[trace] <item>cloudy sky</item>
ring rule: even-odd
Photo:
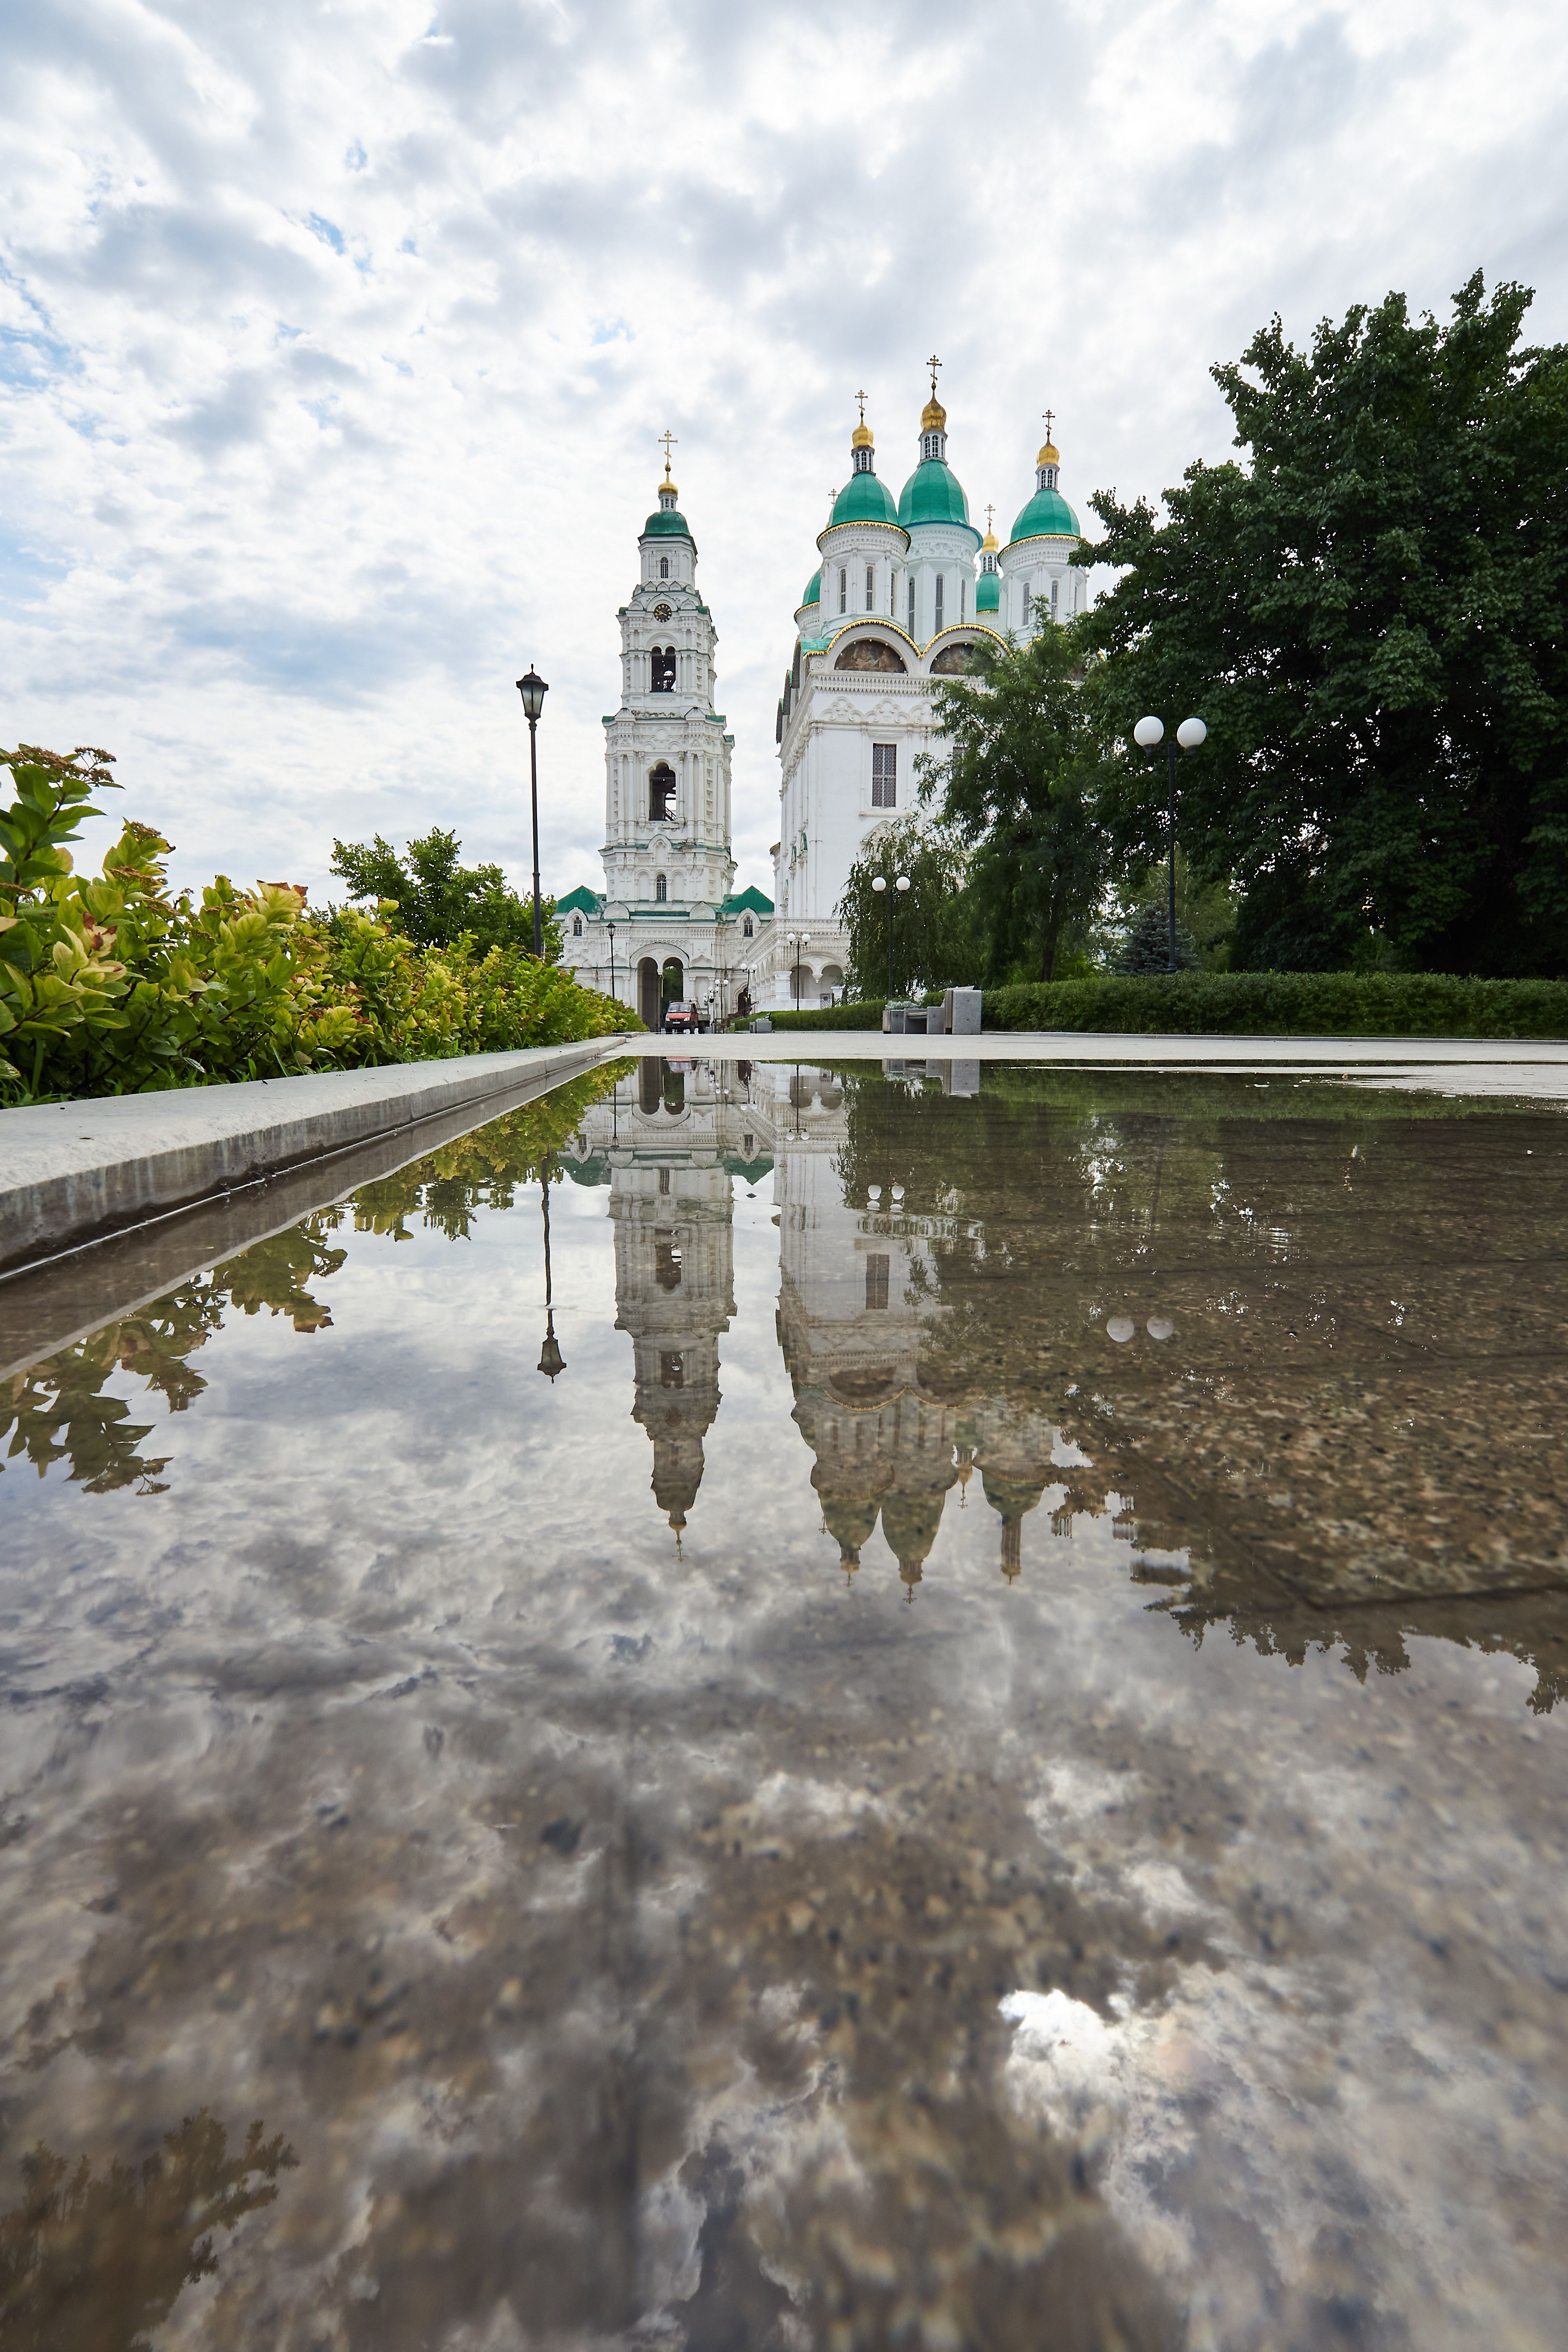
[[[1054,408],[1067,494],[1158,492],[1193,457],[1226,454],[1228,421],[1206,372],[1278,309],[1292,335],[1393,286],[1437,309],[1475,267],[1535,287],[1534,338],[1567,336],[1568,46],[1548,0],[988,0],[816,9],[689,0],[678,11],[605,0],[14,0],[0,26],[0,742],[101,743],[118,753],[122,805],[172,835],[177,872],[326,881],[331,838],[456,826],[468,853],[526,866],[526,738],[512,679],[532,659],[552,686],[541,731],[546,886],[600,880],[602,717],[616,697],[618,627],[666,425],[720,635],[721,700],[733,730],[740,878],[765,884],[777,814],[773,709],[830,488],[845,478],[856,387],[867,388],[881,471],[897,488],[913,462],[926,352],[942,355],[952,460],[976,514],[993,500],[1004,526],[1028,493],[1042,409]]]

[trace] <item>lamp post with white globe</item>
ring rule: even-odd
[[[794,950],[794,1001],[796,1011],[801,1008],[801,982],[800,975],[802,952],[810,945],[810,935],[802,932],[786,934],[786,944]]]
[[[893,940],[892,911],[895,901],[889,901],[888,919],[888,1001],[891,1003],[893,995]],[[886,876],[877,875],[872,877],[870,886],[874,893],[879,896],[887,891],[889,885]],[[896,877],[893,887],[899,895],[906,895],[911,887],[910,877],[905,874]]]
[[[1206,739],[1206,726],[1201,719],[1188,716],[1175,730],[1173,738],[1168,737],[1164,723],[1157,715],[1142,717],[1133,729],[1134,739],[1141,748],[1152,751],[1165,741],[1168,775],[1168,971],[1173,974],[1177,968],[1176,950],[1175,878],[1174,856],[1176,835],[1176,744],[1185,751],[1197,750]]]

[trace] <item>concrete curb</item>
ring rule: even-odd
[[[624,1040],[615,1037],[510,1053],[10,1109],[0,1111],[0,1277],[155,1219],[167,1216],[451,1113],[469,1111],[467,1126],[479,1123],[486,1105],[554,1083],[620,1052]]]

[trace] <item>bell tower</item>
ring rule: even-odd
[[[619,614],[622,635],[620,708],[606,719],[605,896],[634,919],[671,907],[699,919],[714,916],[733,887],[734,863],[731,849],[731,737],[714,706],[716,627],[696,585],[697,551],[670,469],[671,434],[665,434],[665,475],[638,541],[639,581]]]

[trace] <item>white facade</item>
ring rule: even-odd
[[[714,705],[716,627],[696,585],[697,551],[668,469],[639,541],[639,580],[620,615],[622,641],[620,707],[605,719],[606,772],[603,891],[577,888],[559,901],[564,962],[579,980],[630,1006],[649,1027],[658,1027],[661,1003],[674,995],[693,1000],[721,1020],[733,1010],[750,961],[763,952],[773,908],[761,892],[733,893],[731,758],[733,741]]]
[[[1038,453],[1035,493],[1019,514],[1005,549],[969,523],[967,498],[947,464],[946,416],[934,394],[921,421],[919,461],[896,504],[875,476],[873,436],[862,422],[852,438],[853,470],[817,542],[822,563],[795,614],[796,643],[779,709],[780,835],[773,848],[775,920],[754,992],[759,1005],[814,1004],[843,991],[849,940],[837,910],[852,865],[872,832],[918,811],[917,759],[934,749],[930,678],[965,668],[968,650],[982,634],[1026,642],[1047,618],[1061,623],[1086,607],[1088,575],[1069,563],[1079,539],[1077,520],[1058,489],[1058,452],[1048,442]]]

